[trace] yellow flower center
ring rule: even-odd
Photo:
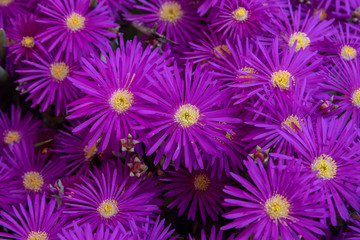
[[[325,9],[323,8],[319,9],[314,9],[313,16],[316,16],[320,10],[320,14],[319,17],[320,21],[322,21],[326,19],[327,17],[327,13]]]
[[[25,38],[24,36],[21,42],[22,46],[25,47],[30,48],[34,47],[35,43],[34,45],[34,38],[32,37],[26,36]]]
[[[352,96],[352,101],[353,105],[359,108],[360,108],[360,87],[359,89],[355,90]]]
[[[108,200],[104,200],[97,209],[101,216],[105,218],[110,218],[117,214],[119,211],[117,204],[115,200],[107,199]]]
[[[180,107],[175,114],[175,121],[179,123],[182,127],[189,127],[197,123],[200,115],[199,113],[199,109],[195,106],[190,104],[186,104],[181,106]]]
[[[210,179],[208,178],[206,174],[202,173],[203,174],[196,175],[194,179],[194,184],[195,190],[202,191],[206,191],[208,188],[210,184]]]
[[[341,52],[341,57],[346,60],[350,60],[354,59],[357,55],[357,51],[353,47],[346,45],[342,47]]]
[[[0,6],[5,6],[6,7],[7,6],[15,0],[0,0]]]
[[[220,45],[218,46],[217,46],[213,49],[215,57],[219,59],[221,59],[221,56],[217,53],[219,53],[224,56],[225,56],[224,53],[225,52],[230,55],[231,55],[231,53],[227,45]]]
[[[286,198],[278,194],[275,195],[267,200],[265,204],[265,209],[270,218],[276,221],[277,221],[281,218],[287,218],[289,213],[290,204],[288,202]]]
[[[294,82],[294,77],[287,71],[280,70],[277,72],[272,73],[271,78],[272,85],[275,87],[279,87],[279,88],[284,90],[288,90],[290,86],[290,80],[291,78]]]
[[[253,68],[246,66],[244,67],[239,70],[247,73],[257,74],[259,72]],[[247,75],[238,74],[236,78],[254,78],[253,76]]]
[[[19,132],[15,131],[9,131],[5,134],[4,139],[4,141],[5,143],[13,145],[14,141],[18,143],[20,142],[21,138],[21,136]]]
[[[24,174],[23,179],[23,184],[25,188],[25,189],[30,190],[36,192],[40,191],[44,183],[43,177],[37,172],[33,171],[32,171]]]
[[[161,6],[160,13],[160,18],[165,21],[171,22],[175,22],[182,18],[183,12],[181,6],[179,3],[173,1],[171,2],[166,2]]]
[[[311,165],[312,170],[314,171],[318,171],[317,176],[318,178],[322,178],[326,180],[328,180],[334,178],[336,174],[337,170],[337,166],[335,162],[332,158],[332,157],[328,155],[323,154],[318,157],[315,160]]]
[[[109,101],[112,108],[119,114],[124,112],[128,110],[132,105],[134,101],[134,98],[132,93],[127,90],[121,90],[119,89],[113,93]]]
[[[31,231],[28,236],[27,240],[47,240],[49,239],[47,233],[42,231],[38,231],[38,232]]]
[[[60,82],[64,80],[67,76],[69,73],[69,67],[66,63],[62,62],[57,62],[52,64],[51,64],[50,68],[50,72],[52,76],[56,81]]]
[[[295,124],[302,132],[302,129],[300,125],[298,116],[290,115],[287,119],[283,121],[281,125],[282,125],[282,129],[283,128],[290,132],[286,127],[287,126],[291,128],[292,130],[296,132],[296,130],[294,126]]]
[[[304,49],[310,45],[310,39],[308,38],[306,33],[300,32],[294,32],[290,37],[288,44],[291,49],[297,40],[296,47],[296,48],[295,52],[299,51],[301,47],[303,49]]]
[[[85,27],[84,21],[85,23],[85,17],[77,13],[73,12],[70,16],[68,16],[66,20],[66,24],[69,30],[73,32],[78,31],[79,31]]]
[[[245,8],[241,7],[239,7],[239,8],[232,12],[233,18],[234,18],[238,21],[244,21],[248,18],[249,12]]]
[[[97,146],[95,143],[93,146],[88,149],[88,146],[87,145],[85,146],[84,151],[85,159],[89,162],[96,153],[97,151]]]

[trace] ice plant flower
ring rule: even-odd
[[[21,60],[27,59],[25,60],[34,60],[33,54],[34,50],[38,52],[37,45],[38,43],[35,36],[43,31],[43,25],[35,21],[38,19],[35,15],[24,15],[14,21],[13,26],[6,28],[5,30],[7,38],[11,39],[15,43],[10,44],[8,49],[9,53],[9,58],[14,60],[17,64],[21,58]]]
[[[204,151],[213,156],[220,154],[217,150],[220,143],[218,140],[225,142],[230,142],[226,137],[226,132],[233,133],[231,124],[241,122],[241,120],[233,116],[236,112],[236,108],[217,108],[218,104],[225,100],[226,95],[221,93],[213,79],[213,75],[199,65],[194,66],[192,62],[186,62],[184,73],[180,75],[180,71],[175,63],[174,70],[166,67],[163,74],[157,74],[156,78],[151,80],[153,85],[152,89],[144,89],[141,96],[150,103],[151,110],[144,112],[148,117],[153,119],[152,129],[144,138],[151,138],[147,151],[148,156],[158,150],[154,163],[157,164],[165,153],[166,155],[163,167],[165,169],[173,160],[177,169],[180,165],[180,162],[185,163],[185,167],[190,170],[195,167],[204,168],[204,161],[200,153]],[[220,123],[225,121],[227,124]]]
[[[359,23],[358,22],[360,19],[360,10],[359,12],[360,1],[358,0],[347,1],[345,0],[335,0],[334,7],[333,15],[337,18],[343,20],[350,20],[355,23]]]
[[[83,58],[83,70],[82,74],[86,77],[75,77],[71,79],[75,86],[79,88],[86,95],[72,103],[71,106],[69,119],[74,119],[82,117],[88,117],[88,119],[73,129],[74,134],[78,133],[88,126],[91,126],[90,130],[85,139],[89,146],[92,146],[101,138],[99,145],[99,151],[103,151],[110,143],[113,150],[118,151],[122,139],[127,139],[130,133],[136,140],[138,136],[134,128],[142,129],[148,126],[140,111],[145,108],[144,101],[138,96],[148,86],[147,75],[152,76],[154,70],[166,64],[165,60],[166,54],[161,55],[155,50],[151,50],[149,45],[144,50],[136,39],[125,44],[122,37],[120,39],[120,47],[115,52],[109,47],[107,53],[103,53],[105,62],[99,58],[87,59]]]
[[[187,218],[194,221],[197,216],[200,216],[203,223],[206,223],[206,218],[209,216],[213,221],[217,220],[219,215],[224,211],[221,204],[226,196],[222,191],[223,187],[227,184],[229,184],[229,179],[222,175],[222,179],[218,179],[217,176],[211,177],[211,167],[209,166],[204,170],[194,170],[191,174],[187,169],[181,168],[177,171],[167,171],[165,175],[160,180],[164,182],[163,189],[166,191],[164,195],[172,200],[168,206],[170,208],[176,208],[179,210],[178,215],[180,216],[187,212]]]
[[[172,236],[175,230],[170,230],[171,224],[167,226],[165,226],[165,218],[160,221],[160,217],[159,215],[154,223],[150,218],[147,218],[147,221],[143,223],[139,224],[137,224],[133,221],[132,220],[131,228],[132,234],[131,239],[138,240],[173,240],[177,239],[178,236]]]
[[[221,32],[226,38],[230,38],[235,40],[237,35],[244,39],[248,37],[253,36],[260,33],[260,31],[264,25],[269,23],[270,17],[270,12],[275,10],[276,6],[271,2],[267,2],[263,0],[254,0],[244,1],[231,0],[227,1],[224,1],[224,3],[218,5],[213,8],[214,16],[212,19],[210,26],[216,32]]]
[[[79,90],[75,87],[68,78],[77,74],[75,73],[80,67],[79,65],[71,60],[65,60],[64,56],[57,56],[53,53],[48,53],[44,48],[39,46],[42,50],[34,54],[35,60],[24,60],[24,67],[16,72],[22,73],[22,77],[16,82],[21,83],[18,89],[24,89],[23,93],[29,93],[27,100],[32,99],[32,108],[40,104],[40,111],[46,111],[50,105],[54,105],[56,115],[67,113],[67,105],[76,99],[81,95]]]
[[[142,14],[125,14],[126,18],[131,21],[138,21],[152,27],[157,24],[156,30],[161,34],[166,34],[166,37],[174,41],[185,45],[196,37],[201,37],[201,29],[203,29],[202,20],[198,15],[196,11],[196,5],[186,0],[155,0],[151,1],[145,0],[139,0],[140,4],[136,4],[135,8],[146,13]]]
[[[63,211],[80,224],[90,224],[93,229],[100,224],[104,224],[107,227],[113,228],[120,224],[128,230],[130,226],[130,220],[134,220],[137,222],[145,222],[147,217],[158,211],[158,206],[154,204],[154,200],[159,194],[159,189],[155,186],[156,182],[154,178],[149,178],[144,181],[141,178],[134,181],[129,177],[129,173],[124,174],[120,168],[119,175],[117,169],[111,171],[108,164],[103,172],[97,169],[90,173],[90,178],[83,178],[83,184],[77,184],[73,187],[68,188],[65,192],[64,201],[67,208]]]
[[[33,141],[36,139],[36,135],[41,123],[33,117],[31,113],[29,112],[22,116],[21,109],[20,107],[16,107],[12,104],[11,109],[10,117],[0,110],[0,144],[1,148],[0,153],[4,148],[6,146],[11,146],[15,143],[20,143],[24,139],[32,139]]]
[[[297,151],[303,163],[308,174],[313,176],[314,180],[318,180],[314,184],[313,189],[319,191],[322,195],[322,199],[329,205],[331,225],[337,225],[337,215],[339,214],[342,219],[349,220],[350,216],[347,207],[349,205],[357,211],[360,209],[360,202],[357,194],[357,190],[360,185],[360,180],[358,177],[358,171],[360,170],[358,150],[360,146],[359,144],[354,144],[358,133],[355,131],[355,127],[352,120],[348,122],[348,118],[343,116],[339,118],[335,117],[324,118],[318,117],[312,122],[310,116],[298,123],[303,131],[295,133],[291,132],[284,135]],[[315,177],[312,173],[316,173]]]
[[[57,235],[63,227],[66,220],[66,216],[61,214],[63,209],[57,209],[55,199],[46,202],[45,195],[36,194],[33,198],[29,196],[27,198],[27,203],[25,207],[22,203],[18,208],[12,206],[13,212],[9,213],[2,211],[0,214],[1,215],[0,224],[14,233],[6,233],[0,232],[0,236],[12,239],[42,240],[57,239]]]
[[[41,43],[47,43],[49,52],[58,49],[57,54],[57,58],[61,54],[65,54],[65,57],[68,61],[73,59],[77,61],[81,57],[95,52],[98,48],[105,49],[109,42],[109,38],[115,38],[116,34],[106,29],[116,27],[114,19],[108,7],[104,1],[98,1],[96,7],[92,9],[90,7],[90,0],[55,0],[50,2],[46,6],[42,5],[39,5],[40,11],[45,17],[37,21],[47,25],[46,30],[39,34],[37,37]]]
[[[272,159],[269,160],[267,169],[264,169],[263,164],[257,164],[251,159],[245,162],[250,179],[250,181],[236,174],[232,174],[233,178],[242,185],[244,189],[235,187],[225,186],[224,192],[233,197],[225,199],[225,205],[236,207],[231,211],[222,215],[223,217],[235,220],[220,229],[225,230],[235,228],[240,229],[244,228],[235,239],[247,239],[254,233],[254,239],[284,239],[288,240],[293,239],[297,239],[300,235],[306,239],[318,239],[320,235],[324,235],[323,229],[327,226],[313,219],[327,217],[327,212],[326,205],[320,203],[319,194],[309,191],[311,184],[310,178],[302,173],[300,164],[294,161],[289,166],[275,165]]]
[[[13,19],[18,19],[16,18],[20,15],[25,15],[29,14],[28,8],[28,6],[35,2],[33,0],[27,1],[29,0],[1,0],[0,3],[0,28],[5,28],[14,26],[13,25]]]

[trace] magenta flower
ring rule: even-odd
[[[85,77],[75,77],[71,79],[75,86],[79,88],[86,95],[72,103],[70,110],[71,114],[68,118],[73,119],[87,117],[88,119],[73,129],[74,134],[78,133],[88,126],[92,126],[91,127],[85,139],[89,146],[93,146],[99,139],[102,136],[99,143],[99,151],[104,151],[109,144],[114,151],[118,151],[120,145],[121,139],[127,139],[130,133],[136,140],[138,136],[136,130],[144,129],[148,124],[140,111],[145,109],[143,98],[138,97],[148,86],[147,76],[153,75],[154,69],[161,69],[163,65],[167,63],[165,60],[166,54],[160,56],[157,51],[152,51],[149,46],[144,50],[135,38],[135,40],[124,43],[122,36],[120,39],[120,48],[114,52],[109,46],[108,50],[108,54],[104,53],[105,62],[99,58],[89,59],[83,59],[83,70],[81,73]]]
[[[204,229],[201,230],[201,234],[200,238],[193,238],[189,233],[189,240],[197,240],[195,239],[204,240],[220,240],[224,239],[224,235],[222,230],[218,231],[218,233],[216,233],[216,230],[215,225],[213,225],[209,234],[207,234],[206,233]],[[226,239],[228,240],[234,240],[234,238],[235,234],[232,234],[231,236]],[[208,235],[208,237],[206,236]]]
[[[303,174],[301,170],[301,166],[294,161],[289,166],[275,165],[271,159],[268,163],[267,170],[261,164],[257,165],[252,159],[245,162],[251,182],[248,180],[236,174],[232,174],[233,178],[242,186],[242,189],[235,187],[225,186],[224,192],[233,197],[225,199],[225,205],[236,207],[231,211],[222,215],[223,217],[235,220],[221,228],[223,230],[234,228],[240,229],[244,228],[239,234],[236,239],[247,239],[254,233],[254,239],[279,239],[280,236],[283,240],[297,239],[300,235],[306,239],[318,239],[320,235],[324,235],[323,229],[327,226],[318,222],[317,218],[323,218],[327,216],[327,210],[326,205],[320,203],[321,199],[319,195],[309,190],[311,184],[310,177]]]
[[[105,49],[110,42],[107,38],[115,38],[116,34],[106,29],[116,27],[113,16],[104,1],[99,1],[94,9],[90,9],[90,0],[55,0],[50,2],[45,6],[39,4],[40,12],[46,16],[38,21],[46,25],[47,29],[38,35],[37,37],[41,43],[47,43],[50,52],[58,48],[56,59],[62,54],[64,54],[67,61],[74,59],[77,60],[82,56],[88,55],[95,52],[98,48]]]
[[[29,61],[27,60],[22,61],[25,63],[24,67],[17,71],[18,72],[23,74],[21,79],[17,80],[18,83],[24,83],[19,86],[19,89],[25,89],[24,93],[29,93],[27,100],[32,99],[32,108],[40,104],[40,111],[46,111],[48,107],[52,104],[55,106],[55,115],[66,114],[67,112],[66,106],[80,96],[80,91],[75,87],[73,85],[69,79],[70,77],[75,75],[80,66],[71,60],[67,60],[61,55],[54,56],[55,54],[48,53],[45,49],[41,47],[41,51],[34,53],[36,60]]]
[[[174,69],[166,68],[163,74],[157,74],[155,79],[151,80],[153,85],[153,89],[144,89],[141,96],[151,104],[147,110],[141,111],[153,120],[152,129],[144,138],[151,138],[151,142],[148,147],[147,154],[152,154],[158,149],[154,162],[156,165],[164,154],[167,154],[163,166],[164,170],[173,160],[177,169],[181,163],[185,163],[185,167],[190,169],[199,167],[203,169],[205,162],[200,153],[205,152],[213,156],[219,155],[219,140],[227,143],[230,141],[226,137],[226,132],[233,134],[232,127],[232,123],[241,123],[240,119],[233,117],[236,113],[237,109],[232,107],[218,107],[227,96],[221,92],[213,79],[213,75],[209,73],[207,68],[202,68],[199,63],[196,67],[189,61],[185,66],[185,71],[181,75],[176,63]]]
[[[0,1],[0,28],[3,28],[12,27],[14,22],[13,20],[18,18],[19,15],[25,15],[29,14],[28,7],[35,1],[33,0],[4,0]]]
[[[140,4],[135,5],[136,8],[147,13],[138,15],[132,14],[125,14],[126,18],[131,21],[136,21],[144,23],[152,28],[154,24],[158,24],[156,29],[161,35],[166,33],[166,37],[174,41],[185,45],[196,37],[201,37],[201,29],[203,29],[202,20],[198,15],[196,11],[196,5],[195,5],[187,0],[176,0],[172,1],[168,0],[155,0],[151,1],[143,0],[139,0]]]
[[[60,231],[66,220],[66,215],[61,215],[62,211],[61,209],[56,209],[56,203],[55,199],[50,200],[50,202],[46,201],[45,195],[36,194],[32,199],[29,195],[27,198],[27,205],[23,207],[22,203],[18,208],[13,207],[13,212],[9,213],[2,211],[1,214],[0,224],[14,233],[6,233],[0,232],[0,236],[6,237],[11,239],[46,240],[57,239],[57,235]]]
[[[147,221],[143,223],[137,224],[141,226],[137,226],[135,222],[132,222],[131,228],[133,240],[173,240],[177,239],[178,236],[176,236],[172,237],[172,233],[173,234],[175,230],[170,230],[171,225],[165,226],[165,219],[160,220],[160,216],[158,216],[155,222],[149,218],[147,218]]]

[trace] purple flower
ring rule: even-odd
[[[67,230],[63,229],[62,234],[58,234],[59,240],[93,240],[129,240],[130,232],[125,230],[119,223],[115,228],[111,230],[103,224],[100,224],[97,228],[93,228],[90,224],[84,224],[80,226],[75,222],[72,226],[72,228]]]
[[[358,8],[360,5],[360,0],[353,0],[349,1],[345,0],[337,0],[333,1],[335,2],[334,6],[335,8],[333,14],[336,18],[338,18],[342,20],[350,20],[355,23],[358,23],[359,19],[360,21],[360,16]]]
[[[266,5],[264,0],[253,0],[245,1],[229,0],[222,4],[218,4],[213,8],[214,16],[212,20],[210,25],[215,32],[220,32],[227,38],[235,39],[239,35],[240,38],[247,38],[254,35],[259,34],[263,26],[269,22],[270,18],[270,12],[275,10],[277,6],[270,2],[266,3]]]
[[[143,0],[139,0],[140,4],[135,5],[136,8],[147,13],[138,15],[132,14],[125,14],[126,18],[131,21],[138,21],[146,24],[151,28],[154,24],[158,24],[156,30],[161,34],[166,34],[167,38],[182,44],[186,44],[191,41],[197,36],[201,37],[201,29],[203,29],[202,20],[196,12],[196,5],[195,5],[187,0],[155,0],[151,1]]]
[[[110,170],[108,165],[102,173],[99,169],[95,169],[94,173],[90,173],[90,178],[83,178],[83,184],[76,184],[65,193],[64,200],[66,208],[64,212],[81,224],[89,223],[93,229],[102,223],[113,229],[120,223],[124,227],[129,229],[131,219],[137,222],[146,222],[146,217],[155,213],[159,210],[158,206],[154,204],[159,193],[159,189],[155,185],[157,181],[153,178],[149,178],[145,180],[141,179],[135,180],[129,177],[129,171],[126,175],[120,171]]]
[[[287,239],[297,239],[300,235],[306,239],[318,239],[319,235],[324,235],[323,230],[326,226],[314,219],[319,218],[327,217],[326,205],[320,203],[319,195],[310,191],[310,177],[303,174],[301,170],[301,166],[294,161],[288,166],[280,165],[276,166],[271,159],[268,163],[267,171],[262,164],[257,165],[252,159],[244,163],[248,170],[250,181],[236,174],[232,174],[233,178],[241,184],[242,189],[235,187],[225,186],[224,192],[233,197],[225,199],[225,205],[237,207],[222,216],[228,219],[234,219],[234,221],[220,228],[223,230],[234,228],[244,228],[237,237],[237,239],[247,239],[254,233],[254,239]]]
[[[50,202],[46,202],[45,195],[36,194],[32,199],[29,195],[27,198],[27,207],[20,204],[20,208],[13,207],[13,213],[1,212],[2,219],[0,219],[0,224],[14,232],[15,233],[0,233],[0,235],[12,239],[42,240],[57,239],[57,234],[61,229],[67,217],[61,214],[61,210],[56,210],[56,203],[55,199],[50,200]]]
[[[32,113],[28,112],[21,118],[21,107],[15,107],[13,104],[11,107],[11,113],[10,118],[0,110],[0,146],[2,150],[6,146],[11,146],[15,143],[20,143],[24,139],[31,139],[34,141],[36,138],[37,131],[38,131],[41,124],[37,119],[33,118]]]
[[[12,27],[15,20],[16,19],[17,19],[19,15],[25,15],[29,13],[27,9],[28,9],[29,5],[32,4],[33,0],[2,0],[0,3],[0,28],[3,28]]]
[[[116,25],[109,9],[103,0],[99,2],[94,9],[90,9],[90,0],[55,0],[50,2],[45,6],[39,4],[40,12],[47,16],[37,21],[47,25],[47,29],[38,35],[37,37],[41,43],[48,43],[48,50],[51,51],[58,48],[57,53],[57,58],[64,53],[67,60],[73,59],[78,60],[82,56],[88,55],[90,53],[94,53],[97,48],[105,49],[109,42],[108,38],[115,38],[116,34],[106,29],[116,27]]]
[[[177,239],[178,236],[171,237],[175,230],[169,230],[171,226],[172,225],[167,225],[169,226],[165,227],[165,218],[160,221],[160,217],[159,215],[154,223],[150,218],[147,218],[147,221],[143,223],[139,223],[140,226],[137,226],[135,222],[133,221],[131,226],[132,236],[133,237],[129,239],[138,240],[173,240]]]
[[[8,57],[14,60],[16,64],[20,60],[34,60],[33,53],[39,51],[38,47],[37,49],[38,42],[35,36],[43,31],[44,29],[43,25],[35,21],[38,19],[35,15],[24,15],[19,17],[17,20],[13,22],[13,25],[5,29],[7,37],[15,42],[9,45],[8,49],[9,53]]]
[[[73,132],[77,134],[89,125],[92,127],[84,140],[88,142],[88,146],[93,146],[101,136],[99,146],[99,151],[103,151],[110,143],[113,150],[118,151],[120,145],[121,139],[127,138],[130,133],[136,140],[138,136],[136,130],[144,129],[148,124],[140,112],[145,108],[144,101],[138,96],[149,84],[146,77],[153,75],[154,69],[160,68],[167,63],[165,60],[166,54],[160,56],[157,51],[152,51],[149,46],[144,50],[135,38],[135,40],[124,43],[122,36],[120,39],[120,48],[114,52],[109,46],[108,50],[108,54],[103,53],[105,62],[99,58],[91,59],[83,59],[83,68],[85,77],[75,77],[71,79],[75,86],[87,95],[72,103],[70,110],[71,114],[68,118],[73,119],[84,117],[89,117],[86,121],[74,128]]]
[[[148,147],[147,154],[152,154],[159,149],[153,163],[157,164],[165,153],[166,155],[163,167],[165,170],[170,163],[173,160],[177,169],[182,161],[189,170],[196,167],[204,168],[204,162],[200,153],[204,151],[211,155],[219,155],[218,149],[220,144],[219,139],[227,144],[230,140],[226,138],[226,132],[233,133],[231,124],[241,122],[241,120],[233,116],[237,110],[236,108],[224,108],[216,107],[228,96],[221,93],[212,75],[207,68],[202,68],[200,64],[194,66],[192,62],[187,62],[185,66],[185,71],[181,75],[176,63],[173,70],[166,67],[163,74],[157,74],[155,79],[151,80],[153,85],[153,89],[144,89],[141,96],[151,104],[147,110],[141,111],[153,119],[152,130],[143,138],[151,138],[151,143]]]
[[[214,221],[218,220],[218,215],[224,211],[221,205],[226,195],[221,191],[226,184],[229,184],[229,180],[223,175],[221,179],[215,177],[211,177],[211,167],[209,166],[204,170],[199,169],[189,173],[188,169],[181,168],[177,171],[167,171],[165,175],[160,179],[165,182],[163,187],[165,191],[164,195],[172,200],[168,207],[171,208],[177,207],[179,211],[178,215],[181,216],[187,211],[187,218],[194,221],[196,217],[200,215],[202,222],[205,223],[208,216]]]
[[[25,190],[29,194],[33,195],[36,193],[40,193],[45,192],[48,188],[50,183],[52,184],[63,176],[63,171],[64,165],[60,162],[53,160],[48,161],[45,156],[34,152],[34,146],[32,142],[23,140],[20,144],[14,144],[9,150],[5,151],[5,162],[9,164],[14,169],[16,174],[14,180],[17,185],[17,189]]]
[[[323,195],[322,199],[329,205],[330,215],[331,224],[336,226],[338,213],[343,220],[349,220],[350,216],[346,206],[349,205],[357,211],[360,209],[360,203],[357,191],[360,185],[360,180],[357,175],[360,170],[359,158],[358,153],[360,145],[353,145],[358,134],[352,121],[348,122],[348,118],[344,117],[339,118],[335,117],[325,118],[319,117],[312,122],[309,116],[298,124],[303,131],[297,131],[296,133],[289,128],[289,132],[282,135],[294,146],[305,166],[306,172],[310,175],[317,174],[313,177],[315,181],[313,189],[318,191]]]
[[[355,240],[360,239],[360,223],[358,219],[359,219],[359,214],[357,213],[355,217],[355,219],[350,219],[350,221],[351,225],[347,225],[350,230],[350,231],[343,234],[343,238],[341,239]]]
[[[201,230],[201,237],[199,238],[193,238],[189,233],[189,240],[194,240],[198,239],[203,240],[220,240],[224,239],[223,232],[221,229],[218,233],[216,233],[216,229],[214,224],[211,229],[211,231],[208,238],[207,239],[207,235],[204,229]],[[233,240],[235,234],[232,234],[231,236],[226,239],[228,240]]]
[[[16,81],[19,83],[24,83],[19,86],[19,89],[25,89],[24,93],[29,93],[27,100],[33,99],[32,108],[40,104],[40,111],[46,111],[51,104],[55,104],[55,114],[58,115],[61,113],[66,115],[67,111],[66,106],[80,96],[79,90],[75,87],[73,85],[69,79],[71,76],[75,75],[80,66],[71,60],[67,60],[61,55],[54,56],[55,54],[48,53],[45,49],[41,47],[41,51],[37,53],[34,53],[36,60],[30,61],[26,60],[22,61],[25,63],[24,67],[17,71],[18,72],[23,74],[22,78]]]

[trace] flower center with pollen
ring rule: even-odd
[[[30,190],[36,192],[40,191],[44,183],[43,177],[37,172],[33,171],[32,171],[24,174],[23,179],[23,184],[25,188],[25,189]]]
[[[294,32],[290,37],[288,44],[290,48],[293,47],[293,46],[297,40],[295,52],[299,51],[301,47],[302,48],[304,49],[310,45],[310,39],[308,38],[306,33],[300,32]]]
[[[290,86],[290,80],[291,78],[294,82],[294,77],[287,71],[280,70],[277,72],[272,73],[271,78],[271,82],[274,87],[279,87],[279,88],[284,90],[288,90]]]
[[[79,31],[85,27],[84,21],[85,23],[85,17],[77,13],[73,12],[70,16],[68,16],[66,20],[66,24],[69,30],[73,32],[78,31]]]
[[[85,160],[86,159],[89,163],[90,161],[96,153],[97,151],[97,146],[95,143],[93,146],[88,149],[88,148],[87,144],[84,149]]]
[[[186,104],[181,106],[180,107],[175,114],[175,121],[179,123],[182,127],[189,127],[197,123],[200,115],[199,113],[199,109],[195,106],[190,104]]]
[[[69,73],[69,67],[66,63],[62,62],[56,62],[52,64],[51,64],[50,68],[50,72],[52,76],[56,81],[60,82],[64,80],[67,76]]]
[[[119,211],[117,204],[115,200],[107,199],[103,201],[97,209],[101,216],[105,218],[110,218],[117,214]]]
[[[176,2],[166,2],[161,6],[160,13],[160,18],[165,21],[170,22],[175,22],[179,20],[182,17],[183,13],[182,9],[180,4]]]
[[[242,68],[239,70],[247,73],[256,74],[258,73],[258,71],[251,67],[246,66]],[[237,74],[236,78],[254,78],[254,77],[249,75]]]
[[[239,7],[239,8],[232,12],[233,18],[237,20],[238,21],[244,21],[248,18],[249,12],[245,8],[241,7]]]
[[[118,113],[122,113],[128,110],[132,105],[134,101],[134,98],[132,93],[127,90],[121,90],[119,89],[113,93],[109,101],[112,108]]]
[[[350,60],[354,59],[357,55],[357,51],[353,47],[346,45],[342,47],[341,52],[341,57],[345,60]]]
[[[227,45],[221,45],[217,46],[213,49],[215,57],[219,59],[221,59],[221,56],[217,53],[221,53],[219,54],[224,55],[225,52],[230,55],[231,55],[231,53]]]
[[[4,141],[5,143],[13,145],[14,141],[18,143],[20,142],[21,138],[21,136],[19,132],[15,131],[9,131],[5,134],[4,139]]]
[[[26,36],[25,38],[24,36],[21,42],[22,46],[25,47],[30,48],[34,47],[35,43],[34,45],[34,38],[32,37]]]
[[[47,240],[49,239],[47,233],[42,231],[38,231],[38,232],[31,231],[28,236],[27,240]]]
[[[315,160],[311,165],[312,170],[314,171],[318,171],[317,176],[318,178],[322,178],[326,180],[328,180],[334,178],[337,172],[337,166],[335,162],[331,156],[324,154],[323,154],[316,158],[315,159]]]
[[[15,0],[0,0],[0,6],[5,6],[6,7],[7,6]]]
[[[210,180],[206,174],[199,174],[195,176],[194,181],[194,186],[195,190],[202,191],[206,191],[208,188],[210,184]]]
[[[277,221],[281,218],[287,218],[289,213],[290,204],[288,202],[286,198],[278,194],[277,194],[272,197],[268,199],[265,203],[265,209],[270,218],[276,221]]]
[[[360,108],[360,87],[359,89],[355,90],[352,96],[352,101],[353,105],[359,108]]]
[[[296,130],[294,126],[294,125],[297,126],[302,132],[302,129],[300,125],[298,116],[291,115],[288,117],[281,123],[282,127],[283,128],[290,132],[286,127],[286,126],[291,128],[292,130],[296,132]]]

